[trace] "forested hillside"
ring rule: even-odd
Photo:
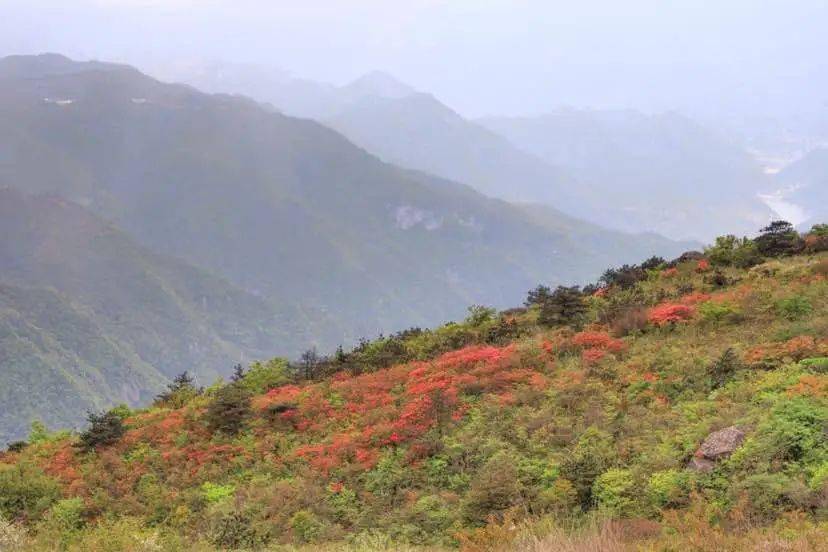
[[[828,525],[828,227],[820,224],[803,236],[781,221],[766,228],[755,240],[722,237],[702,253],[692,251],[672,261],[656,258],[607,270],[597,284],[582,288],[532,288],[524,306],[502,312],[472,306],[465,321],[428,330],[412,329],[320,357],[307,353],[295,364],[279,359],[238,368],[231,381],[204,389],[183,374],[146,409],[119,408],[90,416],[90,425],[81,434],[49,433],[39,427],[0,456],[0,544],[38,550],[154,550],[282,549],[287,545],[328,550],[448,549],[481,550],[826,550]]]
[[[208,95],[186,86],[160,83],[127,66],[75,62],[57,55],[10,57],[0,63],[0,184],[32,193],[52,193],[79,204],[112,223],[152,251],[181,258],[273,303],[325,315],[313,331],[318,346],[331,347],[410,324],[431,325],[459,317],[469,303],[484,302],[504,307],[518,300],[523,289],[535,282],[581,282],[592,278],[606,265],[622,262],[626,255],[675,254],[683,246],[665,239],[640,245],[637,235],[622,234],[623,248],[591,249],[562,232],[552,232],[529,222],[518,208],[486,197],[461,184],[386,164],[319,123],[284,116],[244,98]],[[312,343],[293,343],[296,350]]]
[[[84,411],[124,402],[134,406],[146,404],[174,375],[188,369],[202,382],[209,383],[238,362],[301,351],[297,343],[313,341],[305,332],[313,326],[297,311],[265,301],[184,262],[150,252],[117,229],[77,205],[57,197],[29,196],[11,189],[0,189],[0,396],[0,443],[23,437],[32,419],[40,419],[52,426],[74,427],[83,420]]]

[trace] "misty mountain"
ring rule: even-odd
[[[142,402],[159,381],[187,368],[205,379],[228,372],[236,360],[295,354],[314,343],[324,351],[366,336],[463,317],[467,306],[479,303],[502,307],[521,302],[527,289],[539,284],[576,283],[595,279],[605,267],[654,254],[674,255],[691,246],[659,238],[604,231],[599,240],[593,227],[549,209],[543,222],[530,218],[523,208],[485,197],[465,185],[386,164],[319,123],[284,116],[245,98],[204,94],[188,86],[163,84],[123,65],[77,63],[55,55],[0,60],[0,185],[26,194],[5,191],[0,282],[7,286],[7,346],[2,370],[47,378],[51,389],[71,380],[88,391],[79,400],[93,405],[99,396]],[[37,318],[45,301],[55,305],[55,325]],[[105,381],[119,393],[99,393],[94,381]],[[83,343],[99,343],[104,352],[80,350]],[[77,325],[86,337],[63,336]],[[47,364],[55,374],[38,376]]]
[[[568,171],[581,181],[590,183],[578,189],[579,200],[572,213],[618,228],[655,231],[669,236],[708,239],[715,234],[732,233],[752,234],[774,214],[756,196],[768,185],[768,178],[750,155],[707,129],[677,113],[647,115],[634,111],[596,111],[563,109],[543,116],[522,118],[488,118],[480,122],[527,151]]]
[[[0,138],[5,159],[0,159],[0,182],[32,192],[57,193],[112,221],[149,248],[212,271],[240,287],[281,304],[298,304],[327,313],[347,327],[346,340],[412,324],[424,324],[459,316],[470,303],[513,304],[528,287],[540,281],[576,282],[593,277],[607,265],[644,251],[635,236],[628,236],[628,251],[588,251],[563,232],[555,233],[529,222],[519,209],[480,195],[463,186],[383,163],[322,125],[270,112],[245,98],[206,95],[186,86],[162,84],[126,66],[77,63],[54,56],[8,59],[0,64]],[[32,78],[20,77],[20,64],[31,63]],[[680,247],[664,240],[665,254]]]
[[[230,63],[157,68],[158,74],[172,80],[180,80],[204,90],[223,93],[240,93],[270,104],[287,115],[314,119],[339,131],[352,141],[385,161],[465,183],[490,196],[519,201],[556,201],[562,195],[564,186],[571,186],[564,175],[532,156],[520,151],[501,137],[467,120],[428,94],[420,92],[382,71],[371,72],[342,87],[297,78],[278,70]]]
[[[579,184],[562,171],[515,147],[507,140],[486,128],[464,118],[430,94],[423,93],[383,72],[374,71],[342,87],[295,78],[277,71],[232,64],[210,64],[203,68],[162,72],[211,91],[244,94],[272,105],[285,114],[314,119],[339,131],[354,143],[387,162],[464,183],[487,195],[512,201],[537,202],[567,206],[574,203],[572,190]]]
[[[828,148],[819,148],[810,152],[797,161],[789,165],[775,175],[775,181],[784,200],[798,207],[803,211],[805,218],[801,223],[804,228],[828,220]]]
[[[249,67],[242,73],[237,66],[214,65],[212,71],[201,71],[198,79],[179,73],[188,82],[206,83],[213,90],[246,93],[288,114],[316,119],[340,131],[353,142],[386,161],[462,182],[488,195],[514,201],[548,204],[583,219],[624,230],[657,232],[676,238],[708,239],[721,232],[752,233],[775,215],[756,195],[767,188],[768,179],[757,162],[740,147],[682,115],[671,113],[650,116],[634,111],[593,111],[565,109],[540,117],[467,120],[429,94],[422,93],[384,73],[372,73],[342,88]]]
[[[116,228],[77,205],[56,196],[31,196],[12,189],[0,189],[0,360],[0,393],[4,407],[0,415],[0,441],[21,436],[31,418],[37,417],[54,424],[76,423],[85,410],[119,402],[140,404],[156,393],[167,379],[187,369],[206,384],[229,371],[234,363],[298,351],[297,344],[311,338],[301,332],[309,328],[297,312],[270,304],[186,263],[149,252]],[[22,389],[38,389],[38,393],[20,394]]]

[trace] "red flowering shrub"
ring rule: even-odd
[[[585,331],[575,334],[571,339],[571,343],[578,348],[583,349],[593,349],[605,352],[618,353],[622,352],[625,348],[625,344],[622,340],[614,338],[605,332],[589,331]]]
[[[648,318],[649,322],[657,326],[662,326],[689,321],[695,314],[695,308],[689,305],[673,303],[664,303],[652,308],[651,308],[648,314]]]
[[[606,351],[598,348],[589,348],[583,350],[581,355],[583,360],[585,364],[590,365],[596,364],[606,357]]]
[[[682,297],[679,302],[685,305],[694,305],[705,302],[711,300],[712,296],[710,294],[699,292],[695,292],[690,294],[689,294]]]

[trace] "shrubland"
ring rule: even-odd
[[[828,258],[819,229],[802,236],[778,222],[755,240],[721,237],[708,251],[608,270],[598,284],[584,288],[535,288],[523,307],[501,312],[476,305],[465,320],[429,330],[414,328],[324,356],[309,350],[297,363],[278,359],[237,368],[233,380],[201,389],[183,374],[148,408],[89,414],[90,427],[80,434],[52,433],[37,425],[28,441],[13,444],[0,458],[0,550],[288,550],[626,550],[825,550],[828,539]],[[719,429],[739,439],[712,455]]]

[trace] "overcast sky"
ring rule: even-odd
[[[824,0],[679,0],[582,0],[574,1],[540,0],[224,0],[0,0],[0,54],[55,51],[74,57],[124,61],[145,66],[161,63],[218,60],[278,67],[307,78],[341,84],[373,69],[385,70],[420,89],[429,91],[466,115],[538,113],[563,105],[598,107],[635,107],[654,110],[716,105],[770,107],[825,103],[828,80],[828,2]]]

